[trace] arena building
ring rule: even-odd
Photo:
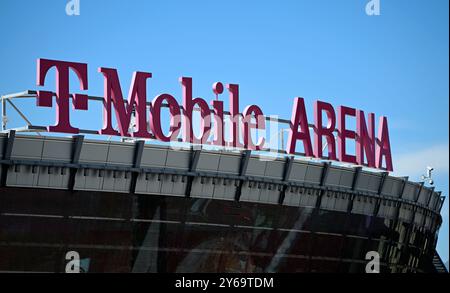
[[[230,112],[225,112],[221,101],[212,101],[213,109],[201,98],[192,99],[191,79],[181,78],[183,89],[183,105],[179,105],[170,94],[161,94],[150,103],[146,100],[145,81],[152,73],[135,73],[128,100],[123,100],[116,70],[100,68],[105,77],[105,97],[95,97],[84,94],[69,94],[69,70],[76,71],[82,90],[87,90],[87,64],[38,59],[38,86],[43,86],[47,70],[56,65],[57,91],[32,91],[2,96],[2,129],[0,136],[0,272],[66,272],[72,269],[72,260],[84,272],[439,272],[447,272],[436,251],[438,232],[442,222],[440,213],[445,198],[432,187],[388,174],[393,170],[386,117],[380,117],[379,136],[375,137],[374,114],[370,113],[366,124],[364,111],[339,106],[339,120],[330,103],[315,102],[315,124],[308,124],[302,98],[295,99],[291,120],[274,119],[288,125],[289,136],[286,150],[266,150],[262,139],[253,145],[250,129],[261,128],[274,118],[264,116],[257,105],[247,106],[243,114],[239,113],[238,85],[227,85],[230,95]],[[103,130],[78,129],[69,123],[69,105],[78,110],[87,110],[89,102],[103,102]],[[56,126],[33,124],[12,100],[21,98],[35,101],[38,107],[51,107],[56,96]],[[171,112],[169,137],[162,133],[160,107],[168,107]],[[201,111],[202,138],[193,136],[193,110]],[[233,116],[228,142],[232,148],[225,148],[223,121],[225,115]],[[27,124],[22,127],[7,128],[10,118],[7,106]],[[220,148],[208,148],[204,143],[213,128]],[[346,115],[357,119],[356,132],[345,128]],[[355,156],[346,153],[346,139],[356,140]],[[178,140],[181,126],[184,132],[181,144],[175,148],[170,142]],[[225,87],[220,83],[214,83],[213,90],[218,96]],[[305,153],[295,152],[296,140],[302,141]],[[314,151],[309,134],[310,127],[315,133]],[[110,140],[98,134],[117,136],[120,140]],[[325,110],[328,128],[323,126],[322,116]],[[112,118],[113,108],[118,126],[116,130]],[[152,112],[149,123],[146,118],[149,108]],[[326,158],[322,153],[325,148],[329,154]],[[243,144],[239,134],[241,128],[243,133]],[[334,133],[339,132],[336,144]],[[175,114],[183,114],[179,120]]]
[[[306,162],[292,157],[265,161],[249,152],[228,152],[182,149],[176,150],[152,144],[87,140],[80,136],[70,138],[23,135],[10,131],[0,135],[1,170],[0,205],[0,271],[64,272],[67,261],[65,257],[69,250],[80,254],[82,269],[89,272],[364,272],[367,262],[365,258],[368,250],[380,253],[380,272],[434,272],[442,264],[435,250],[438,232],[442,220],[439,213],[444,201],[439,192],[404,178],[391,177],[385,173],[369,172],[359,167],[347,168],[325,163]]]

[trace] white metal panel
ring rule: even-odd
[[[310,183],[314,183],[316,184],[320,183],[320,181],[323,169],[323,166],[308,164],[307,171],[305,177],[305,181]]]
[[[240,200],[244,201],[257,202],[259,201],[260,190],[254,182],[247,181],[246,183],[245,181],[242,187]],[[251,184],[251,188],[250,186]]]
[[[220,156],[220,161],[218,169],[219,172],[226,174],[232,174],[236,175],[239,174],[239,170],[241,161],[242,160],[241,156],[237,155],[225,154],[222,153]]]
[[[70,162],[72,158],[72,141],[68,140],[56,139],[51,139],[47,138],[44,142],[42,156],[42,160],[61,161]]]
[[[160,192],[163,194],[178,196],[185,196],[184,189],[181,192],[179,184],[182,179],[182,176],[172,177],[174,176],[169,174],[166,174],[159,176],[161,183],[161,188]],[[185,187],[185,185],[182,186]]]
[[[14,166],[12,165],[8,167],[7,179],[6,186],[29,187],[33,187],[37,186],[39,172],[37,167],[35,167],[36,172],[32,173],[33,167],[31,166]]]
[[[416,195],[418,191],[418,186],[410,182],[407,182],[404,190],[403,199],[410,200],[414,200],[414,198]]]
[[[106,162],[107,157],[108,153],[108,145],[104,143],[92,142],[83,142],[82,148],[81,149],[79,161],[82,163],[82,162],[91,163],[102,163]]]
[[[430,229],[431,228],[432,220],[431,216],[428,215],[425,220],[425,227],[426,229]]]
[[[167,156],[166,167],[175,169],[188,170],[189,168],[190,163],[191,159],[191,153],[190,151],[180,150],[176,151],[172,150],[169,150]]]
[[[38,179],[37,186],[45,188],[58,189],[67,189],[69,181],[69,171],[67,168],[55,167],[51,167],[41,166],[37,169],[39,169],[39,174]]]
[[[390,197],[391,196],[395,198],[399,198],[401,195],[402,190],[404,183],[404,181],[400,179],[392,177],[389,178],[392,179],[393,184]]]
[[[113,164],[119,164],[128,166],[132,166],[134,158],[135,146],[134,144],[124,143],[119,144],[111,143],[109,147],[107,159],[107,162]]]
[[[401,206],[399,212],[399,219],[403,221],[409,221],[411,218],[412,213],[411,208],[411,206],[407,204],[401,204]]]
[[[138,194],[142,193],[146,193],[147,185],[147,181],[145,180],[146,176],[146,174],[144,173],[140,173],[137,178],[136,182],[135,193]]]
[[[387,176],[386,177],[383,186],[381,190],[381,195],[383,195],[392,196],[392,191],[394,182],[393,179]]]
[[[368,190],[372,192],[378,193],[380,186],[382,178],[382,176],[377,174],[371,174],[369,178],[370,178],[369,181]]]
[[[373,215],[376,203],[374,198],[368,197],[364,197],[364,209],[363,213],[367,215]]]
[[[185,196],[186,192],[187,180],[185,176],[176,175],[174,179],[175,184],[174,185],[172,190],[172,194],[178,196]]]
[[[305,207],[315,207],[318,198],[317,194],[311,191],[306,191],[305,188],[301,188],[299,189],[300,199],[300,206]]]
[[[356,184],[356,188],[357,190],[374,192],[378,192],[378,189],[380,185],[381,180],[381,176],[380,175],[372,174],[369,173],[364,171],[361,171],[361,172],[358,179]]]
[[[433,208],[435,206],[436,202],[439,198],[439,197],[437,193],[433,193],[428,206],[429,208]]]
[[[328,171],[328,173],[327,177],[325,181],[325,185],[330,186],[339,186],[340,184],[341,173],[340,169],[334,167],[330,167]]]
[[[271,203],[273,204],[278,203],[279,195],[280,193],[276,184],[267,184],[265,189],[261,189],[259,201],[265,203]]]
[[[353,180],[355,171],[350,171],[341,169],[340,182],[339,184],[341,187],[350,188],[352,187]]]
[[[11,155],[12,158],[20,159],[24,159],[41,160],[42,153],[44,141],[44,139],[40,139],[35,137],[27,136],[28,137],[22,136],[16,136],[15,138],[13,147]]]
[[[201,152],[200,155],[197,167],[197,170],[202,171],[209,171],[216,172],[218,169],[220,159],[220,155],[211,153]]]
[[[259,182],[259,183],[254,182],[250,182],[252,183],[252,188],[250,188],[250,199],[255,202],[258,202],[260,199],[260,195],[263,188],[265,188],[265,185],[267,184],[263,183]]]
[[[330,210],[345,211],[347,210],[348,202],[349,201],[347,197],[338,192],[328,191],[323,195],[321,205],[322,208]]]
[[[300,195],[298,191],[299,188],[297,187],[288,187],[285,194],[285,198],[283,203],[284,205],[293,206],[297,207],[300,206]]]
[[[352,213],[359,214],[364,214],[364,200],[362,196],[355,196],[352,209]]]
[[[101,189],[103,178],[98,176],[98,170],[93,170],[81,168],[77,171],[75,178],[75,182],[74,189],[77,190],[92,190],[96,191]],[[105,171],[105,176],[107,176],[107,171]]]
[[[423,218],[424,217],[423,210],[419,208],[416,212],[415,215],[414,219],[414,223],[418,226],[422,224]]]
[[[234,183],[234,180],[219,178],[217,178],[215,183],[214,188],[213,198],[217,199],[230,200],[234,200],[235,195],[236,191],[236,187]]]
[[[322,197],[321,203],[321,207],[322,209],[333,210],[334,205],[336,200],[333,195],[332,192],[326,192]]]
[[[378,216],[390,219],[394,219],[394,218],[396,214],[396,209],[395,202],[388,200],[382,200],[378,213]]]
[[[112,181],[113,183],[113,187],[110,191],[127,193],[130,191],[131,177],[131,172],[127,171],[120,171],[112,178],[109,177],[104,179],[104,184],[107,179]]]
[[[282,161],[267,161],[267,164],[265,170],[264,177],[276,179],[281,179],[283,178],[285,165],[286,163]]]
[[[162,186],[161,180],[157,179],[162,177],[163,176],[159,174],[147,173],[148,174],[143,173],[139,175],[137,179],[135,192],[139,194],[159,194],[161,191],[161,184]]]
[[[213,198],[214,186],[212,183],[212,178],[206,177],[194,177],[192,184],[191,195],[191,197],[209,198]]]
[[[167,154],[167,149],[163,148],[151,147],[144,147],[141,160],[141,167],[149,167],[160,168],[164,168],[166,164]]]
[[[305,177],[307,170],[308,165],[306,163],[300,162],[294,162],[292,166],[291,173],[288,179],[294,181],[303,182],[305,181]]]
[[[4,150],[4,146],[7,139],[5,136],[0,133],[0,159],[3,159]],[[0,173],[1,175],[1,170]]]
[[[259,158],[251,157],[248,163],[246,175],[255,176],[264,176],[267,162],[265,161],[260,160]]]
[[[428,199],[431,194],[432,191],[426,188],[422,188],[422,189],[419,195],[418,202],[418,203],[422,204],[426,204],[427,199]]]

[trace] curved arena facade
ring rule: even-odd
[[[82,270],[88,272],[366,272],[366,253],[373,250],[380,255],[380,272],[435,272],[439,258],[435,251],[443,201],[440,193],[405,178],[390,177],[385,173],[368,171],[359,167],[351,168],[307,161],[292,157],[267,160],[249,151],[234,152],[197,149],[175,149],[142,142],[115,142],[88,140],[79,135],[71,138],[20,135],[11,132],[0,134],[1,183],[0,193],[0,272],[65,272],[67,251],[76,251],[80,257]]]

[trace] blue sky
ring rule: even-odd
[[[303,96],[309,110],[316,99],[327,101],[335,105],[346,105],[388,117],[395,170],[395,175],[409,175],[412,180],[419,180],[427,165],[435,167],[435,187],[448,197],[449,111],[449,80],[448,0],[381,0],[381,16],[367,16],[365,11],[366,0],[346,0],[270,1],[258,0],[236,1],[148,1],[80,0],[80,16],[68,16],[65,12],[66,1],[24,1],[2,0],[0,4],[0,94],[35,89],[36,58],[46,58],[89,63],[89,95],[102,95],[103,77],[96,71],[99,66],[118,68],[123,90],[127,92],[133,71],[153,72],[148,91],[149,100],[161,92],[171,93],[181,102],[181,93],[178,76],[193,76],[194,94],[210,101],[213,97],[210,88],[214,81],[240,84],[241,109],[248,104],[258,104],[266,114],[275,114],[286,118],[290,118],[294,96]],[[448,260],[449,236],[449,210],[447,199],[442,212],[444,222],[439,237],[438,250],[444,260]],[[45,118],[46,114],[32,106],[23,105],[32,118]],[[95,124],[86,114],[77,127]]]

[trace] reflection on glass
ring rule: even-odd
[[[217,200],[148,195],[137,195],[110,193],[51,190],[43,190],[0,188],[0,271],[14,271],[63,272],[66,265],[65,254],[71,249],[79,253],[83,270],[90,272],[364,272],[366,251],[373,250],[380,253],[382,272],[424,271],[432,255],[437,233],[404,222],[342,212],[264,204]]]

